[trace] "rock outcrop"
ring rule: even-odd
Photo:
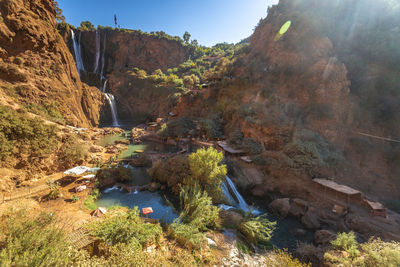
[[[0,2],[0,44],[0,86],[9,96],[23,105],[54,105],[67,123],[77,126],[84,127],[98,124],[101,105],[103,101],[101,94],[96,89],[81,83],[75,65],[74,59],[56,28],[55,13],[52,0],[31,1],[13,0],[5,0]]]

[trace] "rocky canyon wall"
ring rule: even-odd
[[[1,87],[8,96],[24,106],[36,106],[51,105],[56,107],[67,123],[77,126],[84,127],[99,124],[99,111],[103,101],[101,94],[94,88],[81,83],[75,66],[75,62],[66,44],[56,29],[55,13],[52,0],[31,1],[13,0],[5,0],[0,2],[0,10],[1,14],[0,21],[0,79]]]

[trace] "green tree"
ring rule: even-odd
[[[189,42],[191,37],[190,33],[186,31],[183,36],[183,41],[184,39],[185,44],[189,44]]]
[[[90,31],[95,30],[95,28],[93,24],[89,21],[82,21],[80,24],[80,30],[85,31]]]
[[[65,16],[61,13],[63,12],[61,8],[60,9],[59,5],[57,1],[54,1],[53,4],[56,15],[55,17],[57,22],[59,23],[61,22],[65,22]]]
[[[223,158],[223,154],[215,149],[211,147],[207,149],[203,148],[199,149],[196,153],[192,153],[189,157],[189,163],[193,181],[191,182],[199,182],[202,187],[213,197],[213,200],[218,201],[222,198],[221,184],[227,173],[226,165],[220,163]]]
[[[191,41],[191,45],[195,46],[196,47],[200,46],[199,45],[198,41],[196,39]]]

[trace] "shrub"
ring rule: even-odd
[[[66,140],[64,144],[61,149],[61,157],[63,161],[64,162],[70,166],[71,165],[77,163],[85,158],[88,153],[88,148],[86,144],[82,144],[80,140],[75,136],[74,135],[70,135]]]
[[[223,158],[223,154],[215,149],[211,147],[207,149],[203,148],[199,149],[194,153],[189,156],[189,162],[191,174],[191,178],[194,183],[199,183],[201,187],[207,191],[214,200],[220,200],[222,197],[221,184],[227,173],[226,165],[220,163]]]
[[[293,256],[285,250],[274,250],[273,252],[269,254],[264,257],[263,262],[264,266],[273,267],[279,267],[283,266],[288,267],[311,267],[311,264],[302,263],[297,259],[293,258]]]
[[[167,126],[162,126],[162,128],[159,133],[160,136],[167,137],[179,137],[187,135],[193,130],[195,129],[195,126],[193,122],[188,118],[179,118],[170,121],[165,125]]]
[[[400,243],[392,241],[393,242],[384,242],[379,239],[370,239],[368,243],[361,244],[361,249],[364,256],[363,261],[365,266],[371,267],[376,266],[386,266],[391,267],[400,266]]]
[[[47,104],[49,103],[45,103],[41,105],[34,104],[30,104],[24,105],[25,109],[31,112],[58,123],[65,124],[65,120],[64,118],[58,110],[58,104],[53,102],[54,103]]]
[[[18,112],[7,107],[0,106],[0,127],[1,139],[6,140],[1,146],[0,155],[0,159],[10,155],[10,147],[12,144],[15,146],[13,150],[18,153],[25,153],[32,157],[40,157],[49,154],[55,150],[57,143],[56,127],[53,125],[48,125],[38,118],[31,118],[22,111]]]
[[[347,233],[342,233],[338,235],[337,239],[331,242],[333,250],[325,253],[324,258],[325,262],[338,265],[339,264],[346,266],[361,266],[365,267],[386,266],[400,266],[400,243],[396,242],[384,242],[379,239],[371,239],[367,242],[360,245],[356,242],[354,232]]]
[[[348,252],[352,257],[359,255],[358,246],[354,232],[350,232],[348,233],[339,233],[336,239],[331,241],[331,244],[334,249]]]
[[[227,141],[229,145],[236,147],[240,147],[243,141],[243,135],[240,129],[235,129],[237,130],[234,130],[230,136],[230,137]]]
[[[130,180],[132,176],[132,172],[131,168],[126,168],[122,166],[107,166],[98,171],[96,178],[97,177],[99,180],[101,184],[101,181],[106,179],[113,178],[117,181],[120,182],[125,182]]]
[[[169,232],[170,237],[177,241],[179,244],[189,249],[200,249],[202,244],[205,239],[205,234],[200,232],[196,226],[189,224],[180,223],[176,221],[170,225]]]
[[[99,189],[96,188],[92,190],[89,196],[85,199],[84,204],[84,205],[87,209],[92,211],[97,209],[98,207],[96,201],[98,198],[100,194]]]
[[[203,134],[207,137],[211,139],[221,138],[223,134],[222,120],[218,121],[215,119],[201,119],[200,122],[200,135],[204,135]]]
[[[37,217],[29,216],[27,210],[21,210],[8,213],[1,218],[0,228],[2,235],[0,238],[0,258],[1,266],[67,266],[72,265],[73,255],[70,245],[66,242],[64,234],[55,224],[54,216],[43,213]]]
[[[11,155],[14,149],[14,142],[7,139],[3,132],[0,132],[0,160],[4,160],[6,158]]]
[[[130,244],[135,244],[139,246],[143,246],[159,242],[162,234],[162,227],[158,224],[149,224],[144,222],[139,216],[139,211],[137,207],[126,212],[119,210],[112,211],[106,214],[103,220],[92,223],[88,227],[92,234],[99,238],[101,240],[108,244],[114,245],[119,243]]]
[[[255,140],[251,138],[247,138],[243,140],[242,148],[245,152],[253,155],[260,154],[262,151],[262,147],[260,143]]]
[[[192,225],[196,227],[200,231],[205,231],[208,229],[215,229],[219,227],[219,208],[213,205],[212,200],[205,191],[201,191],[200,186],[196,184],[192,186],[184,186],[181,190],[180,196],[181,208],[182,210],[180,214],[179,218],[183,223]]]
[[[187,156],[180,155],[175,157],[164,160],[157,161],[148,172],[152,179],[157,181],[161,183],[167,184],[168,186],[174,194],[179,194],[181,187],[184,183],[186,178],[190,177],[190,168],[188,158]]]
[[[238,227],[238,231],[242,233],[250,242],[257,245],[266,246],[270,246],[269,242],[272,237],[273,232],[275,229],[276,222],[271,222],[263,216],[257,216],[259,217],[252,218],[242,223]]]
[[[46,182],[46,185],[49,187],[50,191],[48,195],[48,198],[52,200],[54,200],[60,197],[61,193],[59,184],[56,182],[50,181],[50,180]]]

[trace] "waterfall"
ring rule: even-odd
[[[97,73],[98,72],[98,68],[100,57],[100,34],[98,30],[96,30],[96,51],[95,60],[94,64],[95,62],[93,73]]]
[[[106,98],[108,101],[110,105],[112,115],[113,125],[114,127],[118,127],[119,126],[117,110],[116,103],[114,96],[115,95],[113,95],[109,93],[105,93]]]
[[[235,185],[231,179],[227,176],[226,177],[226,181],[229,186],[234,194],[234,195],[238,202],[238,207],[244,211],[247,212],[249,211],[249,208],[247,204],[241,195],[238,191]]]
[[[108,83],[108,79],[106,79],[102,87],[101,91],[104,93],[105,93],[107,84]]]
[[[226,181],[225,181],[221,183],[221,187],[223,194],[226,198],[228,201],[230,205],[235,205],[236,207],[237,203],[235,199],[234,199],[229,191],[228,185],[227,185]]]
[[[106,34],[104,34],[103,49],[101,61],[102,61],[101,73],[100,74],[100,78],[101,80],[103,76],[104,78],[103,74],[104,76],[105,59],[106,43]]]
[[[79,76],[81,71],[85,71],[84,65],[82,60],[81,53],[80,36],[79,37],[79,42],[77,42],[74,31],[71,28],[71,33],[73,44],[74,52],[75,56],[76,66],[79,74]]]

